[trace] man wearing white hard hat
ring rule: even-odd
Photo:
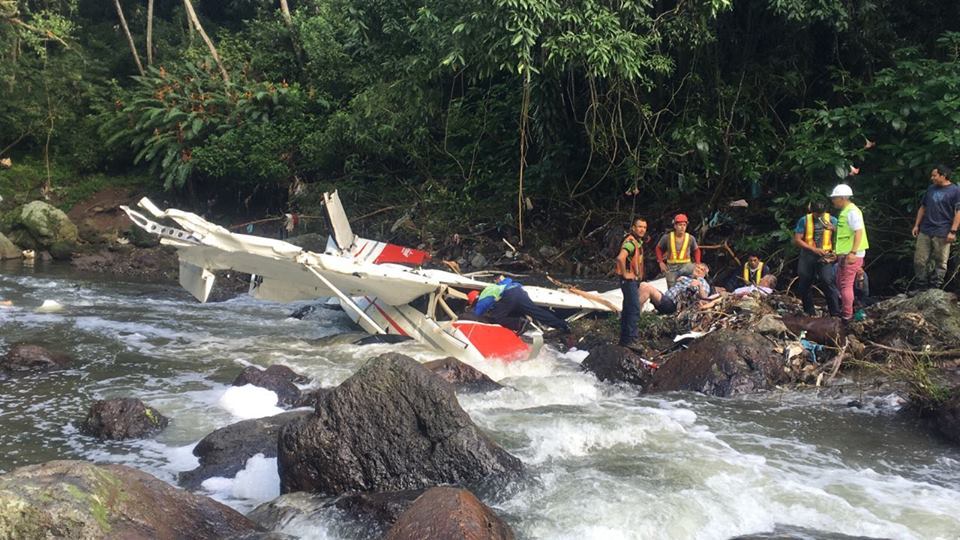
[[[835,252],[838,258],[837,263],[838,269],[836,278],[841,300],[841,318],[846,321],[853,319],[854,285],[858,270],[862,269],[866,251],[869,247],[867,232],[861,210],[850,200],[853,195],[851,187],[846,184],[838,184],[829,195],[833,204],[839,211],[836,235]]]

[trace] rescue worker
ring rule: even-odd
[[[655,248],[656,256],[661,270],[666,278],[668,288],[673,286],[679,275],[691,275],[694,268],[693,263],[701,263],[701,251],[695,238],[687,232],[688,220],[686,214],[678,214],[674,217],[673,224],[674,230],[662,236]]]
[[[863,266],[866,251],[869,247],[868,235],[861,210],[850,200],[853,195],[852,189],[846,184],[839,184],[833,190],[830,195],[833,206],[839,211],[836,235],[837,275],[836,280],[840,295],[841,303],[841,318],[845,323],[853,319],[854,283],[858,272]]]
[[[924,196],[918,209],[912,234],[917,239],[914,256],[915,288],[922,289],[927,287],[942,288],[946,276],[951,246],[955,242],[960,224],[960,187],[951,182],[952,170],[945,165],[939,165],[931,170],[931,183]]]
[[[570,327],[566,321],[548,309],[534,304],[520,283],[516,282],[509,278],[500,275],[495,284],[488,286],[479,292],[474,290],[468,293],[468,305],[472,305],[472,317],[466,317],[503,326],[512,330],[518,334],[522,334],[526,327],[526,316],[530,316],[533,320],[559,330],[565,334],[571,333]]]
[[[759,255],[751,254],[744,265],[741,273],[734,275],[728,284],[727,288],[731,290],[748,286],[760,286],[763,278],[772,274],[766,264],[760,260]],[[769,283],[768,279],[765,283]]]
[[[639,284],[644,278],[643,251],[643,241],[646,235],[647,223],[645,219],[638,217],[633,220],[629,233],[624,237],[616,261],[615,273],[620,277],[620,286],[623,298],[620,320],[620,335],[619,346],[632,347],[638,346],[640,309],[639,292]]]
[[[822,202],[816,202],[811,205],[811,211],[799,219],[794,229],[793,244],[801,249],[798,261],[798,293],[801,298],[805,314],[812,316],[816,314],[813,296],[813,282],[819,280],[824,294],[829,314],[834,317],[840,316],[840,295],[837,287],[835,266],[836,256],[832,248],[838,219],[826,211],[826,205]]]
[[[690,276],[678,276],[675,284],[664,292],[660,292],[656,287],[647,282],[641,283],[639,288],[641,309],[649,300],[659,314],[672,314],[678,311],[685,300],[692,297],[700,301],[709,300],[712,289],[706,279],[709,269],[708,265],[701,263],[695,263]]]

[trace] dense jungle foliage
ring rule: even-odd
[[[662,230],[675,210],[690,214],[708,245],[729,238],[738,251],[755,250],[786,261],[788,231],[807,203],[844,178],[852,184],[871,228],[873,261],[902,262],[912,248],[909,232],[918,199],[935,164],[960,165],[960,2],[953,0],[399,0],[119,0],[0,0],[0,157],[13,157],[15,166],[0,176],[0,196],[30,198],[39,193],[17,193],[18,175],[42,178],[43,194],[55,196],[83,178],[122,178],[170,192],[170,199],[239,216],[292,210],[311,211],[321,191],[336,185],[357,214],[393,206],[392,220],[408,211],[428,243],[437,244],[451,232],[491,227],[523,245],[559,244],[626,221],[633,212],[650,216],[654,231]],[[751,203],[747,210],[729,208],[729,201],[744,198]]]

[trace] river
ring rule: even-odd
[[[506,449],[523,460],[532,475],[530,481],[486,500],[513,526],[519,538],[619,539],[723,539],[785,525],[847,534],[904,539],[959,538],[960,526],[960,450],[936,438],[905,415],[896,414],[900,401],[893,395],[869,398],[862,409],[846,407],[847,398],[822,399],[811,393],[774,394],[726,400],[686,393],[641,398],[633,389],[607,385],[578,369],[585,352],[562,353],[546,348],[537,359],[524,363],[476,366],[509,388],[494,393],[459,396],[463,408]],[[17,341],[35,342],[76,357],[73,369],[0,381],[0,472],[53,459],[80,459],[127,464],[174,484],[176,473],[197,466],[190,449],[213,429],[276,410],[261,392],[229,385],[244,365],[283,363],[329,387],[347,378],[370,356],[396,350],[426,361],[438,355],[408,344],[358,346],[335,343],[329,336],[354,330],[344,313],[322,310],[307,321],[286,317],[297,306],[266,303],[245,296],[203,306],[172,285],[115,282],[96,276],[79,276],[61,267],[22,267],[18,263],[0,267],[0,299],[12,300],[14,307],[0,310],[0,355]],[[78,433],[77,426],[93,400],[116,397],[138,397],[172,419],[170,426],[152,440],[102,443]],[[244,512],[278,495],[279,485],[274,459],[254,459],[234,478],[206,482],[204,492]],[[316,520],[287,522],[282,532],[305,538],[350,538],[352,530],[333,509]],[[61,312],[39,314],[34,310],[48,298],[64,305]]]

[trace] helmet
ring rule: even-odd
[[[467,297],[468,301],[468,305],[471,305],[475,303],[479,295],[479,291],[473,290],[468,293]]]
[[[830,198],[839,197],[853,197],[853,192],[850,186],[846,184],[838,184],[833,190],[829,196]]]
[[[682,214],[677,214],[674,218],[674,223],[688,223],[688,219],[686,215],[681,213]]]

